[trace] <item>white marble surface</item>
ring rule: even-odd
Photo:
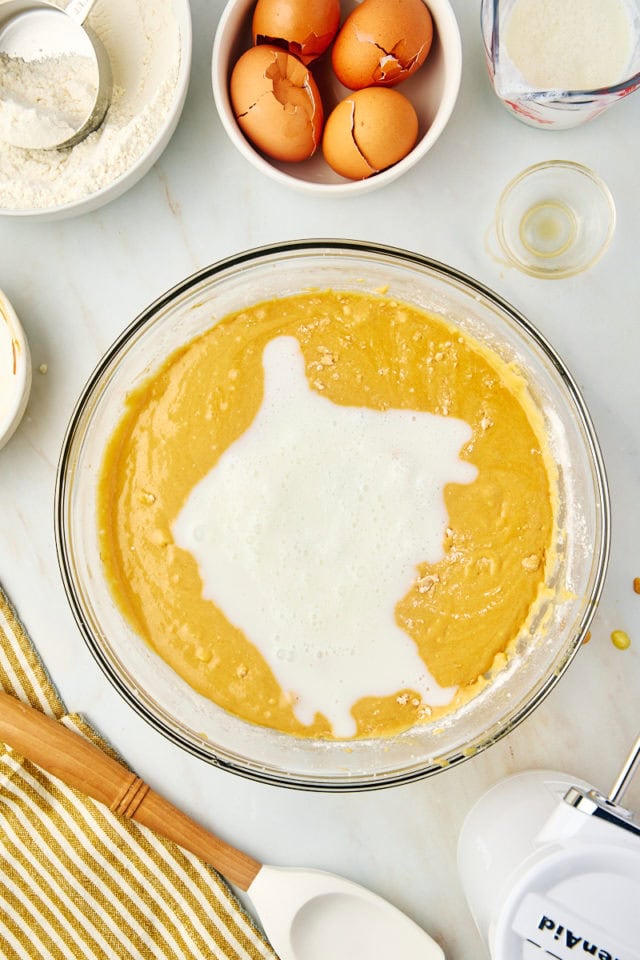
[[[319,866],[366,884],[409,913],[443,943],[449,960],[479,960],[486,955],[461,894],[454,853],[459,825],[473,801],[499,777],[522,768],[544,766],[565,770],[603,787],[608,786],[640,726],[640,597],[632,592],[632,578],[640,575],[640,268],[638,263],[640,120],[640,93],[634,94],[587,127],[557,134],[530,129],[510,117],[493,97],[485,71],[479,29],[479,0],[453,0],[463,36],[464,68],[461,95],[449,126],[430,154],[409,174],[382,190],[341,203],[299,195],[264,179],[233,151],[215,114],[209,83],[210,50],[222,0],[193,0],[194,56],[191,87],[179,129],[156,167],[134,188],[107,207],[78,219],[49,223],[0,219],[0,285],[12,300],[29,336],[35,369],[33,391],[26,418],[0,458],[0,579],[28,628],[68,706],[85,713],[150,783],[222,835],[267,862]],[[544,704],[509,737],[463,766],[411,786],[359,795],[308,795],[252,783],[224,773],[184,754],[150,729],[111,689],[86,649],[67,605],[57,567],[53,533],[53,495],[56,464],[65,426],[80,389],[102,352],[139,310],[177,280],[224,255],[267,242],[315,236],[365,239],[410,248],[451,264],[489,284],[523,311],[563,355],[584,393],[603,447],[612,494],[613,530],[610,570],[590,641]],[[532,280],[494,260],[487,247],[486,236],[501,187],[525,165],[546,158],[575,159],[595,168],[609,184],[618,207],[617,231],[608,254],[587,275],[560,282]],[[618,652],[608,638],[613,628],[625,628],[633,638],[631,649]],[[640,808],[640,781],[627,796],[629,804]]]

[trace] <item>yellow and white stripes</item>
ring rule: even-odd
[[[275,960],[275,954],[218,876],[201,861],[126,818],[120,818],[101,805],[66,786],[0,744],[0,958],[6,960],[176,960]],[[72,726],[108,751],[98,736],[79,717],[68,715],[19,621],[0,589],[0,685],[7,692]]]
[[[48,715],[58,718],[64,713],[64,707],[37,654],[0,587],[0,685],[4,691],[12,694]]]

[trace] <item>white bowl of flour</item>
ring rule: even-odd
[[[188,0],[97,0],[87,22],[103,42],[111,61],[114,85],[112,102],[102,125],[81,143],[64,150],[25,150],[0,142],[0,215],[37,217],[43,219],[62,218],[91,211],[114,199],[132,186],[151,168],[170,140],[181,114],[187,91],[191,62],[191,20]],[[64,0],[56,0],[59,6],[65,6]]]

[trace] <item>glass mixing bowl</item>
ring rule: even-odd
[[[603,583],[609,548],[609,506],[603,463],[588,412],[569,372],[547,342],[522,315],[486,287],[447,266],[406,251],[348,241],[318,240],[287,243],[245,252],[204,269],[171,289],[136,318],[107,352],[92,375],[71,417],[59,464],[56,493],[56,535],[59,561],[68,598],[85,640],[101,668],[126,701],[167,738],[198,757],[241,775],[279,785],[328,791],[370,789],[407,782],[439,772],[483,750],[510,731],[542,701],[566,669],[588,630]],[[533,623],[518,639],[514,658],[482,692],[461,709],[435,723],[420,725],[391,738],[349,741],[328,741],[297,738],[247,723],[194,692],[133,630],[114,602],[101,565],[96,515],[97,482],[105,446],[122,413],[126,394],[158,368],[169,354],[229,313],[263,300],[294,294],[312,288],[380,292],[439,315],[518,366],[541,413],[560,473],[556,544],[557,562],[548,579],[548,595]]]

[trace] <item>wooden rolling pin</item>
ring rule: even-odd
[[[109,807],[114,813],[129,817],[194,854],[212,866],[241,889],[246,891],[262,867],[260,863],[212,834],[155,792],[137,776],[83,737],[13,697],[0,691],[0,740],[61,781]]]

